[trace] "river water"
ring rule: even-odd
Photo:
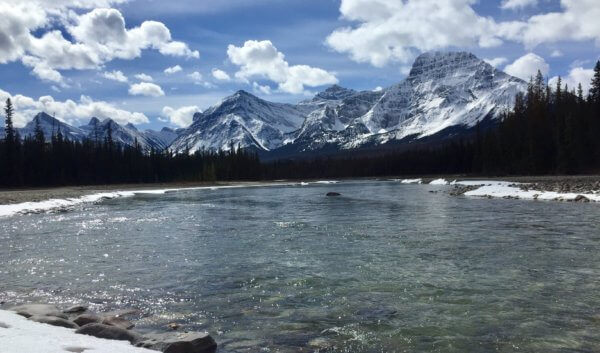
[[[600,350],[600,205],[592,204],[476,199],[447,195],[448,186],[408,185],[384,181],[356,181],[343,183],[180,191],[159,195],[143,195],[78,206],[57,212],[0,218],[0,300],[8,302],[37,301],[60,303],[90,303],[96,311],[137,306],[144,312],[136,323],[139,330],[163,329],[167,323],[177,322],[192,330],[208,330],[220,345],[219,352],[565,352],[596,352]],[[324,197],[329,190],[343,194],[339,197]]]

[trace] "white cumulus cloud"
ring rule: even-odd
[[[489,59],[484,59],[484,61],[485,61],[494,67],[496,67],[496,68],[504,64],[508,61],[508,59],[503,57],[499,57],[495,58]]]
[[[343,18],[357,24],[353,26],[340,28],[331,33],[326,40],[327,44],[336,51],[349,54],[352,59],[358,62],[368,62],[375,66],[380,67],[392,61],[407,63],[411,62],[417,53],[454,46],[474,46],[489,47],[501,44],[501,40],[495,34],[495,22],[491,19],[478,15],[471,6],[476,0],[341,0],[340,12]]]
[[[586,69],[582,67],[573,67],[569,72],[567,76],[561,78],[563,86],[568,85],[569,90],[577,89],[578,85],[581,84],[584,95],[587,95],[591,86],[591,82],[594,75],[594,69]],[[549,84],[555,88],[559,77],[555,76],[549,80]]]
[[[95,101],[90,97],[82,95],[78,101],[71,100],[59,101],[55,100],[52,96],[42,96],[37,99],[18,94],[14,95],[0,89],[0,101],[4,102],[7,98],[11,98],[15,109],[15,126],[22,127],[34,117],[38,113],[42,111],[55,116],[57,119],[75,126],[85,123],[92,117],[97,117],[101,119],[111,118],[117,122],[123,124],[131,123],[135,124],[148,123],[149,119],[142,113],[138,112],[132,112],[117,108],[113,104],[103,101]]]
[[[193,117],[195,113],[201,112],[198,106],[186,106],[178,108],[173,108],[169,106],[165,106],[162,111],[163,115],[167,117],[171,123],[177,126],[182,127],[186,127],[190,126],[193,121]]]
[[[529,6],[533,6],[537,5],[538,1],[539,0],[504,0],[501,5],[502,10],[503,9],[508,9],[512,10],[521,9]]]
[[[228,81],[231,79],[229,75],[224,71],[220,69],[214,68],[212,71],[212,76],[216,79],[220,81]]]
[[[560,0],[560,11],[541,13],[518,20],[498,21],[491,17],[481,15],[475,11],[474,5],[481,1],[475,0],[341,0],[340,11],[342,18],[350,22],[350,25],[336,29],[326,38],[326,43],[337,52],[348,54],[353,61],[366,62],[378,67],[394,62],[404,64],[411,63],[415,56],[422,52],[457,47],[467,48],[472,47],[486,48],[501,45],[505,40],[521,43],[529,50],[541,44],[547,44],[565,41],[594,41],[600,46],[600,7],[597,0]],[[500,6],[507,9],[517,9],[537,4],[537,0],[504,0]]]
[[[59,71],[72,70],[96,69],[115,59],[130,60],[141,56],[143,50],[154,49],[165,55],[198,58],[199,53],[190,49],[187,44],[172,40],[170,30],[162,23],[154,21],[144,21],[137,27],[127,29],[124,17],[119,10],[109,7],[113,4],[123,2],[119,0],[64,0],[60,1],[32,0],[24,1],[18,0],[1,0],[0,8],[0,64],[19,60],[25,65],[31,68],[33,74],[44,80],[56,82],[60,82],[64,79]],[[69,34],[68,38],[58,29],[59,25]],[[101,9],[95,6],[106,6]]]
[[[270,95],[271,93],[271,87],[267,85],[260,85],[259,83],[255,82],[253,82],[253,91],[256,93],[261,93],[266,95]]]
[[[522,79],[526,81],[530,81],[530,78],[535,77],[539,69],[544,76],[548,74],[550,67],[548,63],[541,57],[533,53],[529,53],[517,59],[512,63],[506,66],[504,69],[505,72],[511,75]]]
[[[239,79],[246,81],[253,77],[259,77],[268,79],[278,84],[281,91],[296,94],[304,93],[305,86],[312,87],[338,83],[337,78],[332,74],[322,69],[304,65],[291,65],[286,61],[283,53],[279,52],[272,42],[267,40],[262,41],[250,40],[245,42],[242,47],[237,47],[229,44],[227,52],[230,61],[236,65],[240,66],[239,71],[234,75]]]
[[[146,82],[140,82],[142,83],[132,84],[129,89],[129,95],[136,95],[156,97],[164,96],[165,94],[161,87],[157,84]]]
[[[128,78],[124,75],[122,71],[118,70],[114,70],[114,71],[109,72],[105,72],[101,75],[106,79],[124,83],[128,82]]]
[[[139,80],[141,81],[148,82],[152,82],[154,81],[152,76],[142,73],[138,74],[137,73],[134,77]]]
[[[164,73],[169,75],[180,72],[182,71],[182,67],[179,65],[174,65],[176,66],[166,68],[164,71]]]

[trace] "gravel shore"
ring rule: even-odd
[[[219,186],[257,186],[263,184],[269,184],[286,181],[266,182],[230,182],[208,183],[171,183],[149,184],[130,184],[62,187],[31,189],[0,190],[0,205],[16,204],[26,202],[37,202],[52,199],[59,199],[76,198],[87,195],[106,192],[137,190],[151,190]],[[479,177],[458,175],[441,176],[447,180],[486,180],[505,181],[517,183],[523,183],[519,187],[524,190],[552,191],[563,193],[576,193],[587,194],[600,192],[600,175],[574,176],[529,176],[507,177]],[[457,195],[461,195],[476,188],[472,186],[463,186],[450,193]],[[429,176],[422,179],[426,184],[440,176]]]

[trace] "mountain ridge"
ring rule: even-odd
[[[499,70],[469,52],[428,52],[417,57],[408,76],[398,83],[379,91],[360,91],[333,85],[309,99],[293,104],[270,102],[243,90],[238,91],[202,112],[196,113],[189,127],[176,130],[168,129],[139,131],[133,124],[120,125],[110,119],[91,118],[90,123],[78,128],[60,125],[73,139],[92,138],[105,138],[109,127],[113,130],[113,139],[119,143],[131,146],[137,142],[144,151],[165,150],[175,153],[191,153],[203,150],[227,150],[238,147],[254,149],[263,153],[275,153],[279,151],[292,151],[296,153],[317,152],[324,149],[351,150],[371,146],[379,146],[408,139],[419,140],[448,130],[459,135],[461,130],[468,130],[483,120],[497,121],[504,111],[512,109],[515,95],[526,90],[526,83]],[[30,122],[24,132],[31,130]]]

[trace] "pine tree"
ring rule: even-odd
[[[10,97],[6,100],[5,111],[5,140],[7,145],[14,145],[16,137],[15,130],[13,126],[13,117],[14,111]]]
[[[36,116],[35,119],[34,138],[36,142],[40,145],[43,145],[45,142],[45,138],[44,133],[41,127],[39,119],[40,119],[39,116]]]
[[[591,101],[600,104],[600,59],[596,64],[596,65],[594,69],[594,75],[591,83],[591,87],[589,92],[590,98]]]

